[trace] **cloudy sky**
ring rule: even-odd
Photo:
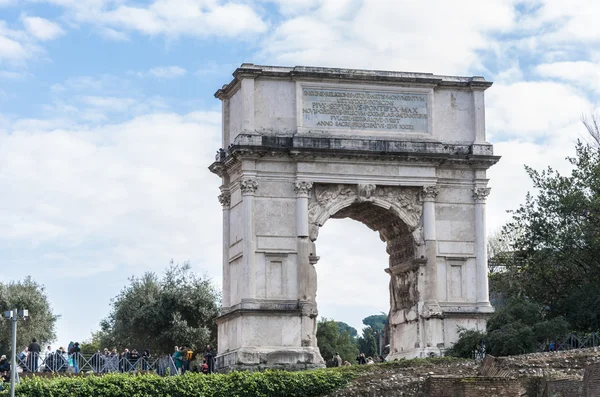
[[[488,224],[493,231],[507,220],[506,210],[518,206],[530,186],[522,166],[567,168],[565,160],[577,139],[586,136],[579,118],[594,109],[600,94],[600,2],[593,0],[421,0],[0,0],[0,281],[15,280],[30,275],[46,286],[55,311],[63,316],[58,325],[60,343],[86,339],[108,312],[110,301],[131,277],[149,270],[161,272],[170,261],[191,261],[196,272],[205,272],[220,284],[220,206],[217,200],[219,179],[206,170],[220,141],[220,103],[212,95],[241,63],[369,68],[483,76],[496,83],[487,92],[487,135],[503,159],[489,173],[493,190],[488,202]],[[360,327],[362,317],[388,309],[385,245],[367,227],[352,221],[332,220],[322,229],[319,240],[319,302],[321,314]]]

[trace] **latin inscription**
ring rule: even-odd
[[[367,130],[399,132],[428,132],[428,103],[426,94],[359,90],[305,88],[303,90],[303,106],[302,111],[303,127],[319,129],[344,129]]]

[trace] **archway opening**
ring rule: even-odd
[[[333,213],[323,226],[316,244],[321,259],[316,267],[318,284],[317,293],[317,303],[321,317],[343,322],[355,328],[360,336],[367,337],[374,330],[362,322],[363,318],[382,314],[392,314],[406,302],[399,302],[400,297],[396,292],[400,286],[397,277],[390,269],[411,262],[415,257],[415,242],[411,231],[404,221],[390,209],[384,208],[369,201],[357,201]],[[387,327],[376,334],[377,351],[380,345],[385,354],[385,346],[390,343],[390,331]]]

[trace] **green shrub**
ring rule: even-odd
[[[16,396],[29,397],[147,397],[155,396],[166,397],[296,397],[322,396],[345,386],[354,375],[346,371],[324,370],[298,372],[273,371],[257,372],[235,372],[228,374],[220,374],[206,375],[189,373],[183,376],[171,377],[161,377],[151,374],[140,375],[118,374],[111,374],[100,376],[43,378],[34,376],[21,379],[21,384],[16,387]],[[0,391],[0,397],[9,395],[8,390]]]

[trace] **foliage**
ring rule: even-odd
[[[578,142],[575,157],[568,159],[573,167],[570,175],[565,176],[550,168],[540,172],[527,167],[527,171],[533,182],[534,187],[538,192],[537,196],[528,194],[524,203],[513,214],[513,220],[503,228],[506,234],[518,232],[513,243],[513,252],[517,253],[518,259],[513,261],[507,269],[504,286],[510,288],[509,293],[514,296],[526,297],[548,308],[548,316],[553,317],[563,316],[577,331],[592,331],[600,329],[600,314],[597,309],[600,298],[600,291],[595,287],[596,281],[600,276],[600,153],[597,148]]]
[[[27,321],[19,321],[18,326],[17,341],[18,351],[29,344],[33,338],[36,338],[41,345],[51,342],[56,338],[55,329],[56,320],[60,317],[53,313],[44,286],[36,283],[32,278],[28,277],[22,281],[10,282],[6,284],[0,283],[0,314],[12,309],[27,309],[29,312],[29,317]],[[0,353],[5,354],[10,351],[11,341],[11,330],[12,324],[8,321],[0,321]]]
[[[374,315],[372,315],[367,317],[362,320],[363,324],[367,326],[372,328],[376,331],[380,331],[384,329],[388,318],[387,314],[383,313],[380,314]]]
[[[340,331],[341,332],[347,331],[353,338],[355,338],[359,335],[358,334],[357,330],[353,327],[344,322],[341,322],[337,321],[336,324],[337,324]]]
[[[233,372],[229,374],[214,374],[209,376],[201,374],[188,373],[184,376],[170,377],[161,377],[151,374],[142,375],[112,374],[101,376],[44,378],[36,377],[24,378],[20,385],[16,387],[16,396],[91,397],[143,397],[161,396],[194,397],[198,396],[217,397],[299,397],[322,396],[345,386],[353,376],[351,372],[345,371],[319,370],[318,371],[290,372],[279,371],[251,372]],[[0,396],[9,395],[8,390],[0,392]]]
[[[367,327],[362,329],[362,334],[358,339],[358,343],[360,352],[365,354],[365,356],[377,357],[379,354],[380,348],[379,350],[380,336],[384,331],[388,317],[384,312],[366,317],[362,321]]]
[[[345,360],[351,362],[354,360],[358,353],[357,344],[356,339],[352,337],[348,331],[341,331],[338,322],[322,318],[317,325],[317,343],[322,357],[327,361],[331,360],[337,351],[344,361]]]
[[[527,300],[510,299],[506,305],[498,308],[488,321],[486,333],[473,330],[459,330],[459,340],[445,353],[453,356],[467,358],[471,357],[474,349],[479,345],[481,341],[485,342],[487,352],[495,356],[513,355],[534,352],[538,344],[557,339],[569,332],[569,324],[561,317],[547,319],[547,313],[542,306]]]
[[[160,279],[153,273],[147,272],[140,278],[131,277],[130,282],[112,302],[112,309],[108,317],[101,322],[101,330],[92,338],[103,347],[134,348],[140,350],[148,348],[153,353],[169,353],[175,345],[185,344],[194,350],[203,349],[206,344],[216,345],[216,325],[215,320],[219,312],[220,300],[218,292],[207,277],[200,277],[191,272],[190,264],[172,265],[166,270],[164,277]]]
[[[374,357],[378,356],[378,338],[375,333],[375,330],[371,327],[367,327],[363,329],[362,337],[361,335],[358,339],[358,346],[360,353],[364,353],[368,357]]]
[[[483,340],[484,341],[486,338],[486,334],[478,330],[469,330],[462,327],[459,331],[459,340],[450,348],[445,352],[446,356],[468,358],[472,358],[473,351],[477,349]]]

